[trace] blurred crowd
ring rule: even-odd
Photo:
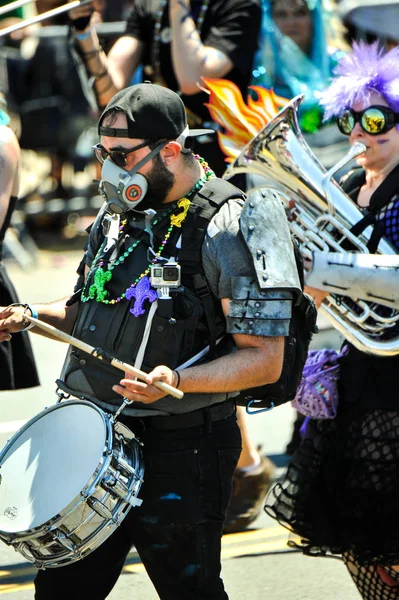
[[[95,82],[71,33],[71,15],[64,11],[4,35],[13,26],[33,20],[66,5],[60,0],[38,0],[0,15],[0,83],[0,90],[8,105],[13,129],[17,134],[22,151],[22,175],[18,206],[13,218],[20,228],[22,223],[34,237],[36,232],[57,226],[71,235],[83,230],[86,225],[85,217],[93,216],[101,203],[95,181],[99,174],[90,147],[97,142],[96,121],[99,113]],[[253,64],[250,84],[274,89],[279,96],[290,99],[298,94],[305,94],[299,117],[301,128],[309,144],[327,168],[333,164],[341,151],[339,133],[324,123],[318,100],[320,91],[328,85],[336,63],[355,38],[370,41],[378,38],[388,47],[396,45],[398,36],[399,3],[387,1],[382,9],[376,0],[261,0],[262,18],[257,50],[246,59]],[[96,0],[89,6],[96,11],[90,20],[96,27],[102,49],[107,54],[123,34],[134,4],[134,0]],[[130,81],[146,80],[148,65],[138,65]],[[191,1],[194,12],[207,2]],[[0,0],[0,9],[11,2]],[[248,46],[241,51],[252,53]]]
[[[94,102],[88,97],[79,67],[79,59],[76,55],[69,35],[68,14],[64,11],[49,17],[48,13],[66,4],[59,0],[37,0],[0,16],[0,30],[28,23],[29,25],[0,37],[0,91],[6,100],[11,119],[11,127],[17,134],[22,152],[22,173],[18,206],[13,218],[20,228],[24,224],[21,236],[29,230],[30,234],[53,227],[64,227],[72,217],[76,220],[78,216],[95,214],[99,204],[91,201],[98,191],[93,181],[97,175],[91,147],[97,141],[95,125],[99,112]],[[105,49],[111,47],[120,32],[132,1],[124,0],[100,0],[96,6],[96,16],[98,23],[111,24],[100,41]],[[81,197],[81,202],[74,205],[70,201]],[[3,0],[0,4],[0,8],[11,2]],[[36,23],[34,19],[45,16],[43,20]]]

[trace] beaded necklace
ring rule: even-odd
[[[152,223],[153,227],[170,213],[169,224],[160,246],[148,266],[132,283],[125,291],[115,298],[109,298],[109,293],[105,288],[106,284],[112,279],[113,270],[123,264],[136,247],[140,244],[141,240],[135,240],[133,244],[110,265],[104,270],[104,261],[101,257],[105,242],[100,246],[89,272],[81,294],[81,302],[87,302],[92,300],[106,304],[116,304],[125,299],[130,300],[135,299],[134,307],[129,311],[136,317],[144,313],[143,304],[147,298],[151,303],[158,298],[157,292],[151,288],[148,276],[152,266],[158,262],[175,226],[181,228],[191,204],[190,198],[212,177],[216,176],[203,158],[198,155],[194,155],[204,170],[204,176],[200,178],[187,195],[179,200],[168,210]],[[87,287],[92,275],[93,275],[93,284]],[[126,225],[127,220],[123,220],[120,230]],[[172,213],[177,209],[184,209],[177,214]]]
[[[163,78],[161,74],[160,61],[161,26],[164,12],[169,0],[161,0],[160,6],[155,16],[153,40],[153,49],[152,53],[154,82],[163,82]],[[204,0],[199,10],[198,17],[195,23],[196,28],[199,35],[201,34],[202,28],[207,10],[211,0]]]

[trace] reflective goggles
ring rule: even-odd
[[[362,111],[355,111],[349,108],[345,109],[341,114],[337,116],[337,124],[340,131],[346,135],[350,135],[358,121],[364,132],[370,135],[379,135],[385,133],[394,127],[399,121],[399,114],[387,107],[375,105],[377,106],[371,106]]]
[[[121,168],[125,168],[127,164],[127,155],[140,149],[143,148],[149,144],[149,139],[136,146],[130,149],[122,150],[106,150],[101,144],[97,144],[91,147],[96,157],[102,165],[108,157],[116,165]]]

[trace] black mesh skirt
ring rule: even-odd
[[[265,511],[298,536],[291,544],[301,548],[304,553],[312,555],[339,554],[349,554],[362,564],[399,564],[399,411],[377,409],[369,412],[345,411],[334,420],[316,421],[309,422],[305,438],[294,455],[285,478],[272,489],[267,499]]]
[[[0,344],[0,390],[13,390],[33,387],[39,385],[39,380],[32,349],[27,331],[12,335],[11,342],[5,342]],[[16,293],[3,265],[0,264],[0,306],[6,306],[19,301]]]

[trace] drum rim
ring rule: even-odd
[[[100,415],[103,420],[107,435],[108,433],[107,422],[105,418],[106,414],[103,410],[90,401],[75,399],[77,400],[67,400],[60,402],[58,402],[45,408],[30,419],[19,429],[18,429],[6,443],[0,452],[0,468],[1,470],[2,461],[10,448],[20,436],[36,422],[38,421],[46,415],[54,411],[67,405],[81,404],[87,406],[87,405],[95,409]]]

